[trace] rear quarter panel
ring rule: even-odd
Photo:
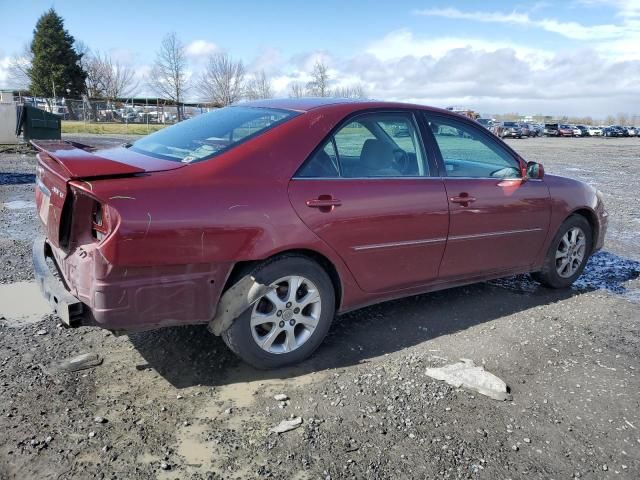
[[[299,219],[289,201],[287,189],[290,178],[305,158],[343,115],[341,111],[317,113],[308,112],[255,139],[213,159],[168,172],[159,172],[132,178],[113,179],[78,183],[78,187],[85,189],[117,211],[117,229],[102,242],[100,249],[106,261],[114,268],[207,264],[224,266],[227,276],[235,262],[264,259],[286,250],[311,250],[328,258],[336,268],[342,283],[344,304],[348,305],[355,301],[360,292],[350,273],[337,254]]]

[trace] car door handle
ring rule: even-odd
[[[307,206],[313,208],[328,208],[335,207],[343,205],[342,204],[341,200],[332,198],[323,198],[324,196],[315,199],[307,200],[306,203]]]
[[[458,196],[451,197],[449,198],[450,202],[455,203],[461,204],[463,206],[468,206],[468,204],[476,201],[476,197],[472,197],[465,193],[463,193]]]

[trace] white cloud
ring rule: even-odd
[[[485,40],[478,38],[450,37],[430,37],[418,38],[409,29],[401,29],[388,34],[379,40],[372,42],[365,51],[382,60],[390,60],[407,56],[420,57],[430,56],[436,59],[441,58],[448,52],[455,49],[469,49],[475,51],[482,51],[495,52],[507,48],[513,51],[517,58],[527,59],[534,65],[542,62],[552,56],[550,52],[528,46],[506,41]]]
[[[0,88],[10,88],[9,81],[9,70],[11,61],[11,57],[7,56],[4,57],[0,56]]]
[[[484,12],[480,11],[467,12],[454,8],[433,8],[414,11],[416,15],[436,17],[460,20],[468,20],[486,23],[501,23],[534,27],[558,34],[567,38],[577,40],[587,40],[610,39],[624,37],[634,27],[624,24],[604,24],[587,26],[576,22],[564,22],[554,19],[535,20],[525,13]]]
[[[200,40],[195,40],[191,42],[187,45],[185,49],[187,56],[191,57],[195,59],[202,58],[207,56],[219,50],[218,46],[215,44],[206,40]]]

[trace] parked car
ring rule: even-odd
[[[602,128],[594,126],[591,126],[587,127],[587,132],[589,136],[602,136],[603,134]]]
[[[544,134],[544,125],[540,124],[534,124],[534,128],[536,132],[536,136],[543,136]]]
[[[476,121],[484,127],[488,129],[490,129],[491,128],[493,124],[493,120],[486,118],[477,118]]]
[[[575,136],[575,132],[574,128],[569,125],[565,124],[560,124],[558,128],[558,132],[559,136],[566,137],[571,137]]]
[[[520,127],[521,131],[523,137],[531,137],[535,135],[535,133],[533,132],[531,127],[526,123],[518,123],[517,125]]]
[[[509,138],[507,137],[516,138],[522,138],[523,135],[522,130],[516,122],[507,121],[505,122],[498,122],[494,124],[493,129],[493,133],[497,136],[501,138]]]
[[[544,135],[548,137],[555,137],[560,136],[559,129],[559,124],[555,123],[557,124],[545,124],[544,129]]]
[[[604,129],[604,136],[607,137],[621,137],[625,136],[625,134],[622,129],[616,126],[609,126]]]
[[[208,324],[244,360],[260,368],[274,368],[304,360],[322,343],[335,314],[386,300],[526,272],[548,287],[567,288],[580,276],[590,255],[603,245],[608,218],[599,192],[583,182],[544,173],[543,165],[528,161],[473,120],[442,110],[413,104],[325,99],[261,100],[223,108],[187,120],[121,147],[97,151],[77,143],[62,141],[33,143],[39,151],[35,192],[36,209],[46,236],[34,242],[33,261],[38,284],[65,326],[97,326],[117,332],[154,329],[171,325]],[[397,139],[388,133],[393,125],[404,124],[410,136]]]
[[[632,126],[626,126],[624,127],[628,134],[628,136],[637,136],[638,132],[636,128]]]
[[[579,137],[585,137],[589,135],[587,126],[583,125],[577,125],[576,127],[577,129],[580,133]]]

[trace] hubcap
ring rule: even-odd
[[[275,288],[262,297],[254,306],[251,317],[251,329],[254,340],[259,347],[270,353],[277,354],[288,353],[300,347],[310,338],[318,323],[321,311],[321,300],[319,292],[314,283],[304,277],[298,276],[290,276],[279,279],[270,285]]]
[[[556,252],[556,270],[560,277],[567,278],[572,277],[580,267],[585,257],[586,249],[586,241],[584,232],[578,227],[573,227],[565,233],[561,239]]]

